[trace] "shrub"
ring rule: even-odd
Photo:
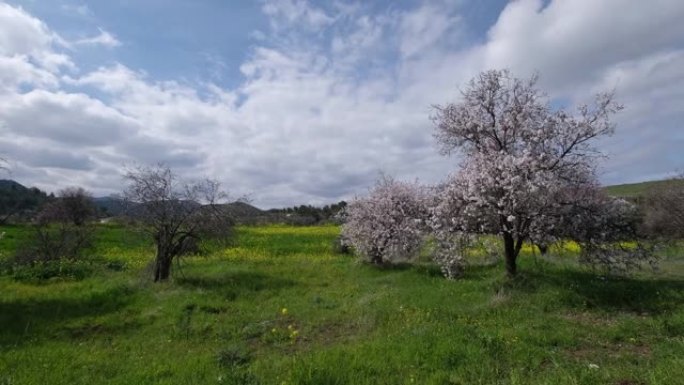
[[[84,213],[88,210],[88,205],[82,202],[74,203],[73,199],[83,199],[89,195],[83,190],[72,190],[64,190],[59,194],[69,194],[45,205],[38,214],[32,225],[32,234],[26,242],[18,248],[14,257],[14,263],[22,265],[52,262],[66,260],[79,260],[93,247],[94,233],[94,228],[88,220],[93,218]],[[75,191],[84,196],[74,198]]]
[[[684,238],[684,174],[680,174],[650,191],[645,197],[643,206],[644,214],[644,220],[643,231],[649,236],[653,238],[678,239]]]
[[[416,183],[399,182],[387,177],[382,177],[371,190],[367,197],[357,198],[348,205],[346,212],[346,222],[343,226],[342,235],[361,258],[376,265],[389,264],[408,261],[416,258],[423,242],[424,234],[424,223],[427,216],[427,194],[425,188]]]

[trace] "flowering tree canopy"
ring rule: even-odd
[[[368,196],[355,199],[346,208],[346,222],[343,227],[342,234],[347,241],[361,257],[374,264],[381,264],[392,263],[409,260],[415,257],[419,251],[422,244],[424,223],[427,213],[426,202],[428,195],[425,188],[416,183],[400,182],[388,177],[382,177],[371,190]]]
[[[577,202],[566,192],[579,186],[590,189],[597,186],[593,162],[599,153],[591,145],[593,139],[610,134],[615,130],[609,118],[622,108],[613,101],[612,93],[598,94],[593,105],[580,105],[575,115],[561,109],[552,109],[546,96],[536,87],[537,76],[524,80],[515,78],[506,70],[485,71],[472,80],[464,91],[460,102],[437,107],[433,118],[437,128],[435,135],[445,155],[457,150],[463,157],[461,170],[446,183],[441,198],[435,209],[435,215],[447,216],[436,223],[450,223],[462,231],[500,234],[503,239],[507,274],[516,274],[516,259],[524,241],[542,240],[552,233],[560,215]]]

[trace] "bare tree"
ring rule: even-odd
[[[93,246],[94,234],[94,229],[90,220],[94,218],[95,209],[91,199],[91,194],[82,188],[73,187],[62,190],[58,193],[58,198],[45,204],[39,212],[33,222],[33,235],[25,246],[20,247],[15,258],[16,262],[24,263],[47,262],[66,259],[78,259]]]
[[[58,192],[58,199],[59,203],[56,207],[62,211],[59,215],[77,226],[83,225],[87,221],[93,219],[96,215],[97,210],[93,202],[93,198],[91,193],[80,187],[68,187]]]
[[[163,281],[169,279],[173,260],[183,254],[190,242],[197,242],[204,238],[230,235],[233,222],[221,203],[228,197],[221,191],[219,182],[207,179],[197,182],[182,181],[167,165],[159,164],[154,166],[137,166],[128,170],[125,175],[128,185],[124,193],[127,214],[135,219],[142,230],[150,235],[156,246],[156,254],[154,266],[154,282]]]
[[[612,134],[614,127],[609,118],[623,107],[614,102],[611,93],[600,94],[593,105],[581,105],[575,115],[562,110],[553,110],[545,96],[536,86],[537,76],[527,80],[515,78],[507,70],[482,72],[469,83],[460,102],[437,107],[434,119],[437,129],[435,135],[446,155],[457,149],[464,155],[461,170],[449,182],[443,198],[455,202],[442,202],[437,211],[438,216],[459,212],[461,217],[445,219],[461,222],[463,229],[469,232],[486,232],[500,234],[504,243],[506,270],[509,275],[516,275],[516,260],[524,241],[543,239],[563,207],[574,202],[561,202],[556,199],[559,192],[574,186],[595,184],[594,159],[599,153],[590,145],[596,138]]]

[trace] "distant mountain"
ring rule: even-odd
[[[234,202],[222,205],[223,208],[232,216],[236,218],[245,217],[255,217],[262,216],[266,214],[266,212],[260,209],[245,202],[239,201]]]
[[[124,214],[124,207],[122,199],[115,197],[93,197],[93,202],[98,209],[106,216],[118,216]]]
[[[28,190],[28,188],[13,180],[2,179],[1,181],[0,179],[0,191],[13,190],[19,190],[24,191]]]
[[[236,223],[241,224],[251,224],[268,223],[273,222],[273,216],[267,212],[260,209],[245,202],[239,201],[234,202],[221,205],[222,209],[235,220]]]
[[[12,180],[0,180],[0,224],[7,222],[11,218],[15,217],[19,218],[28,217],[50,198],[46,193],[34,187],[28,188],[17,182]]]

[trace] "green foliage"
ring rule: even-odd
[[[153,285],[143,271],[154,250],[145,241],[117,226],[99,227],[93,271],[81,279],[19,280],[5,273],[0,279],[0,384],[447,384],[678,384],[684,364],[684,258],[681,245],[668,248],[660,275],[644,272],[637,277],[604,279],[576,265],[570,246],[564,256],[553,250],[543,259],[526,248],[521,257],[521,274],[512,281],[504,277],[499,263],[483,257],[482,264],[469,265],[462,280],[446,281],[432,265],[418,265],[380,271],[335,253],[332,246],[339,228],[271,226],[238,228],[234,245],[197,257],[187,257],[172,282]],[[21,228],[2,228],[13,241],[21,237]],[[0,245],[4,257],[11,251],[5,238]]]
[[[57,260],[31,264],[19,265],[15,264],[7,266],[6,270],[15,280],[38,283],[41,281],[56,279],[69,280],[80,280],[92,274],[94,270],[93,264],[89,261],[69,260]]]

